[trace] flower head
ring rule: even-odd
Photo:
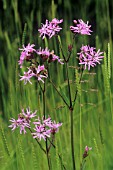
[[[35,131],[33,134],[32,132],[33,138],[38,138],[40,140],[43,138],[45,141],[47,137],[50,137],[50,132],[51,134],[50,129],[46,129],[44,125],[40,125],[38,126],[36,125],[34,129]]]
[[[91,25],[88,25],[88,20],[86,24],[82,19],[78,19],[78,21],[75,20],[73,21],[75,26],[70,26],[70,31],[71,29],[72,33],[77,34],[88,35],[92,35],[89,33],[93,32],[90,30]]]
[[[7,127],[13,128],[12,129],[13,132],[16,128],[20,128],[20,133],[21,135],[23,131],[25,135],[26,131],[26,128],[30,128],[30,123],[32,118],[36,116],[36,112],[37,112],[36,110],[33,114],[30,110],[30,108],[26,108],[26,113],[23,108],[22,110],[22,114],[21,112],[18,116],[18,119],[16,120],[12,118],[9,120],[12,124]]]
[[[86,146],[85,149],[83,156],[83,158],[86,158],[88,156],[88,152],[93,149],[91,148],[93,147],[90,147]]]
[[[30,112],[30,107],[26,108],[26,110],[25,112],[23,108],[22,110],[22,114],[28,123],[30,123],[30,119],[35,118],[33,117],[37,117],[36,116],[37,109],[33,114],[31,110]]]
[[[43,79],[41,78],[47,78],[48,77],[47,72],[47,71],[44,66],[45,65],[40,66],[39,64],[38,67],[34,66],[30,66],[32,67],[28,68],[28,71],[23,73],[25,74],[23,76],[19,76],[21,77],[20,80],[20,81],[24,80],[24,84],[27,84],[28,81],[31,85],[33,83],[29,80],[33,77],[35,77],[38,81],[42,81],[44,83]]]
[[[40,34],[40,38],[41,36],[43,40],[46,36],[50,38],[55,35],[59,33],[58,32],[63,28],[59,27],[58,23],[59,24],[63,22],[62,18],[61,20],[59,20],[55,18],[51,21],[50,23],[47,19],[44,25],[43,23],[41,29],[38,29],[38,30]]]
[[[59,58],[59,56],[55,55],[53,49],[50,53],[50,50],[46,47],[45,49],[41,49],[41,46],[39,50],[37,50],[37,54],[44,60],[42,61],[48,61],[48,63],[53,62],[57,60],[60,64],[63,64],[62,59]]]
[[[13,123],[7,127],[13,128],[12,129],[13,132],[16,128],[20,127],[20,133],[21,135],[23,131],[25,135],[26,131],[26,129],[24,128],[28,127],[26,128],[30,128],[30,124],[22,117],[19,115],[18,114],[18,119],[16,120],[12,118],[12,119],[9,120]]]
[[[29,56],[31,52],[32,53],[37,51],[32,47],[36,46],[33,44],[30,45],[30,43],[26,46],[23,45],[23,48],[19,48],[19,50],[21,50],[25,52],[27,56]]]
[[[87,151],[92,150],[92,147],[90,147],[86,146],[85,149],[85,151],[89,152]]]
[[[33,134],[33,138],[38,138],[40,141],[43,137],[44,140],[46,140],[46,138],[51,137],[49,136],[56,134],[54,133],[58,132],[59,128],[62,124],[63,123],[56,123],[54,120],[53,122],[49,116],[47,119],[43,117],[42,118],[41,120],[40,118],[36,119],[37,120],[33,123],[35,124],[35,129],[34,127],[35,132],[33,133],[31,134]]]
[[[58,132],[60,126],[62,126],[62,123],[57,123],[54,121],[55,122],[50,122],[52,123],[48,124],[48,126],[51,130],[51,134],[56,134],[54,133]]]
[[[102,55],[103,53],[104,52],[100,52],[100,48],[96,53],[96,48],[92,47],[85,45],[87,46],[82,46],[81,48],[81,52],[76,54],[80,55],[79,56],[79,62],[80,60],[79,64],[82,65],[86,66],[85,67],[85,70],[87,66],[89,71],[90,69],[90,67],[95,67],[97,63],[100,64],[100,62],[104,56]]]
[[[52,19],[51,23],[53,24],[57,24],[55,25],[62,23],[63,21],[63,19],[59,20],[55,18],[53,19]]]
[[[30,45],[30,43],[26,46],[23,45],[23,48],[20,48],[18,49],[22,51],[20,56],[20,60],[18,62],[20,66],[21,69],[24,61],[24,60],[28,61],[32,59],[34,57],[33,54],[33,53],[37,51],[32,47],[36,46],[33,44]]]
[[[42,81],[44,83],[43,79],[41,78],[47,78],[48,76],[45,68],[44,65],[40,66],[39,64],[38,68],[35,69],[36,73],[35,72],[35,77],[39,80],[37,81]]]
[[[33,78],[34,74],[33,72],[29,67],[27,72],[26,73],[25,71],[23,76],[19,76],[21,77],[20,80],[20,81],[24,80],[24,84],[27,84],[28,81],[31,85],[32,83],[30,80],[32,76]]]

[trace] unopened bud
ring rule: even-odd
[[[71,44],[69,45],[68,46],[68,51],[71,52],[73,47]]]

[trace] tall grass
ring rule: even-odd
[[[7,1],[5,0],[1,2],[2,8],[2,14],[0,11],[0,37],[1,41],[0,50],[0,97],[1,95],[0,105],[0,170],[13,170],[17,169],[28,170],[36,169],[43,170],[47,170],[47,159],[30,135],[29,131],[27,131],[27,135],[19,135],[19,131],[17,129],[13,134],[8,127],[9,123],[9,119],[13,117],[17,118],[18,113],[20,113],[22,108],[30,106],[31,110],[38,110],[39,117],[42,112],[42,97],[39,89],[36,83],[25,85],[19,81],[20,70],[18,66],[19,54],[18,49],[23,43],[27,44],[28,42],[32,43],[35,42],[38,48],[41,46],[48,45],[51,50],[54,49],[56,54],[62,56],[60,49],[58,47],[58,43],[54,38],[49,41],[43,42],[39,37],[37,29],[46,18],[50,20],[54,17],[64,19],[63,29],[60,35],[62,45],[65,55],[67,52],[67,46],[72,42],[72,35],[69,30],[69,26],[71,25],[74,18],[81,18],[86,21],[89,20],[92,25],[93,33],[93,39],[89,37],[80,37],[74,45],[73,58],[71,58],[70,65],[69,74],[71,78],[78,77],[79,73],[75,69],[71,67],[73,63],[77,64],[76,54],[82,44],[86,44],[91,43],[91,45],[95,45],[97,49],[99,48],[104,51],[104,62],[96,68],[91,70],[91,72],[96,74],[90,74],[86,71],[83,75],[83,81],[80,86],[77,82],[77,86],[79,93],[75,106],[74,117],[74,135],[75,153],[77,170],[80,169],[80,165],[85,145],[92,146],[92,150],[86,160],[84,169],[89,170],[112,170],[113,168],[112,158],[113,148],[112,144],[113,136],[113,112],[112,114],[113,93],[112,89],[113,85],[113,76],[112,72],[113,68],[112,55],[112,50],[113,46],[112,41],[112,27],[113,23],[112,19],[113,17],[111,11],[113,6],[113,2],[106,0],[98,0],[92,1],[88,0],[83,3],[83,1],[74,4],[67,0],[63,1],[59,0],[57,4],[53,1],[47,1],[46,5],[43,1],[27,1],[21,2],[17,0]],[[68,109],[64,104],[48,81],[46,96],[47,115],[50,114],[52,118],[63,123],[63,125],[56,137],[55,143],[56,151],[53,147],[51,151],[52,163],[52,169],[57,170],[61,170],[61,160],[67,169],[68,170],[72,169],[71,161],[70,140],[70,133]],[[65,71],[63,67],[64,66],[51,65],[50,72],[51,70],[51,78],[64,96],[67,91],[67,80]],[[59,159],[58,153],[61,155],[62,159]],[[72,89],[76,84],[72,84]]]

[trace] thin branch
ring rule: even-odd
[[[67,102],[66,102],[64,98],[59,91],[51,79],[48,77],[48,79],[55,89],[64,102],[67,106],[69,109],[69,106]]]
[[[44,149],[36,137],[35,139],[36,141],[45,154],[46,154],[46,150]],[[31,129],[29,128],[27,129],[29,129],[31,133],[33,133]]]
[[[75,96],[73,101],[74,105],[73,103],[73,108],[74,110],[75,102],[77,97],[78,91],[78,89],[76,89],[76,91]],[[79,83],[80,85],[82,78],[84,69],[83,71],[83,67],[82,69],[81,75],[80,78]]]

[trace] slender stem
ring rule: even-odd
[[[80,97],[80,161],[81,163],[82,153],[82,113],[81,110],[82,112],[81,107],[81,94]]]
[[[71,137],[71,150],[72,156],[73,170],[76,170],[75,162],[74,149],[74,138],[73,125],[73,109],[72,104],[71,91],[69,80],[68,64],[66,61],[66,69],[68,84],[68,90],[69,94],[70,106],[69,108],[70,112],[70,117],[71,127],[70,131]]]
[[[48,77],[48,79],[55,89],[64,102],[69,109],[69,106],[67,102],[66,102],[64,98],[59,91],[51,79]]]
[[[43,110],[44,120],[45,118],[45,83],[44,81],[44,85],[43,94]]]
[[[37,138],[35,138],[36,141],[40,147],[42,151],[46,154],[46,151],[39,142]],[[33,133],[31,129],[29,128],[27,129],[29,129],[31,133]]]
[[[74,139],[73,126],[73,110],[70,110],[70,116],[71,126],[71,130],[70,128],[71,132],[70,131],[71,135],[71,148],[72,158],[73,166],[73,170],[76,170],[75,162],[74,153]]]
[[[49,138],[48,139],[50,143],[49,147],[47,141],[47,138],[46,140],[46,150],[45,150],[42,148],[42,149],[45,153],[47,157],[48,165],[49,170],[51,169],[51,165],[49,156],[49,152],[52,145],[55,150],[56,146],[52,143],[54,142],[54,137],[51,142]],[[44,119],[45,117],[45,89],[46,91],[45,86],[45,81],[44,83],[44,90],[42,87],[40,83],[39,83],[41,90],[43,94],[43,109]],[[61,154],[58,154],[59,158],[64,169],[65,170],[66,170],[66,169],[63,163],[62,164],[62,159],[60,155]],[[60,95],[60,93],[57,89],[53,82],[49,79],[49,80],[53,85],[57,91],[57,93],[58,91]],[[35,138],[39,145],[41,145],[38,141],[36,138]],[[39,146],[41,147],[43,146]]]
[[[56,147],[53,143],[54,139],[54,135],[52,141],[48,138],[48,139],[50,143],[50,148],[52,145],[55,150]],[[59,153],[58,154],[58,155],[62,165],[64,170],[66,170],[66,168],[62,162],[62,159]]]
[[[73,102],[73,110],[74,108],[76,99],[77,99],[78,90],[77,88],[75,95]],[[79,84],[80,84],[82,79],[83,73],[83,67],[82,69],[81,76],[80,77]]]
[[[46,157],[47,155],[48,166],[49,170],[51,170],[50,157],[49,156],[48,143],[46,138]]]
[[[71,95],[71,91],[70,87],[69,78],[68,67],[68,63],[66,61],[66,71],[67,75],[68,87],[69,95],[70,105],[70,109],[72,106],[72,102]]]
[[[84,159],[82,159],[82,162],[80,166],[80,170],[83,170],[86,160]]]
[[[45,118],[45,110],[46,112],[45,108],[46,110],[45,103],[45,95],[46,85],[44,80],[44,88],[43,89],[41,88],[43,96],[43,110],[44,120]],[[47,138],[45,142],[46,148],[46,153],[48,165],[48,169],[51,170],[50,161],[49,153],[48,149],[48,145]]]
[[[49,143],[50,141],[50,145],[48,147],[48,153],[52,145],[55,149],[55,145],[53,144],[54,140],[54,134],[52,137],[52,141],[48,138]]]

